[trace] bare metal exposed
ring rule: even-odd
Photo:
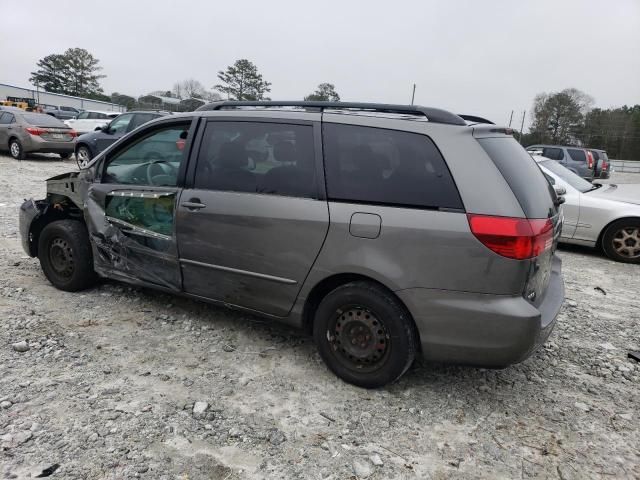
[[[490,124],[467,125],[461,117],[442,110],[410,106],[313,102],[223,103],[186,114],[164,117],[145,124],[112,145],[81,170],[49,179],[46,199],[25,201],[21,209],[21,232],[26,252],[39,257],[46,276],[58,289],[77,290],[87,287],[100,276],[168,291],[261,314],[312,331],[322,358],[337,375],[349,382],[366,387],[382,386],[401,377],[418,353],[432,360],[501,367],[526,359],[549,335],[563,300],[564,288],[555,248],[563,225],[557,196],[534,161],[512,137],[510,130]]]

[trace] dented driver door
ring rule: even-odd
[[[139,284],[151,284],[176,291],[181,290],[181,276],[178,260],[175,229],[176,200],[179,196],[178,180],[182,170],[191,121],[177,121],[156,123],[137,133],[119,148],[109,153],[105,161],[98,179],[89,186],[85,203],[85,215],[92,242],[95,269],[100,274],[107,277]]]

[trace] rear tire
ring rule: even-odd
[[[17,160],[23,160],[25,157],[25,153],[23,148],[21,144],[18,139],[12,138],[9,143],[9,147],[10,153],[13,158]]]
[[[47,279],[58,289],[66,291],[76,291],[88,288],[95,284],[98,278],[93,268],[93,260],[91,247],[87,229],[83,223],[73,220],[59,220],[48,224],[41,232],[38,245],[38,255],[42,269]]]
[[[640,263],[640,218],[630,218],[628,219],[622,219],[615,222],[608,226],[602,237],[602,246],[605,253],[608,257],[616,261],[636,264]]]
[[[340,286],[329,293],[321,302],[316,311],[313,328],[314,339],[321,356],[329,368],[339,377],[349,383],[366,388],[378,388],[398,380],[413,363],[417,350],[418,337],[415,326],[407,310],[391,292],[376,284],[364,281],[357,281]]]

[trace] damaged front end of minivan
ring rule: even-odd
[[[47,179],[47,194],[45,199],[38,200],[28,199],[20,207],[19,222],[23,248],[29,256],[38,257],[40,253],[40,234],[47,225],[58,220],[75,220],[83,224],[89,236],[93,258],[93,268],[98,275],[138,285],[149,285],[179,292],[181,285],[181,277],[177,260],[177,250],[173,228],[173,212],[175,205],[175,194],[171,191],[166,193],[116,189],[106,192],[101,188],[92,189],[94,178],[93,169],[89,168],[76,172],[70,172]],[[152,220],[148,219],[150,211]]]

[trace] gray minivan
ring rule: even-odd
[[[530,155],[513,139],[511,130],[490,124],[467,126],[463,118],[443,110],[413,106],[327,102],[222,102],[201,107],[199,111],[164,117],[140,126],[104,151],[81,170],[48,179],[46,199],[25,201],[20,210],[20,229],[26,253],[39,257],[45,276],[58,288],[74,292],[88,287],[101,276],[253,312],[312,331],[319,352],[331,370],[346,381],[365,387],[379,387],[400,378],[418,354],[432,360],[502,368],[526,358],[549,336],[564,297],[561,265],[555,251],[562,223],[558,197]]]
[[[568,146],[552,145],[532,145],[525,148],[532,154],[537,154],[559,162],[566,168],[590,182],[596,177],[596,162],[591,151],[585,148]]]

